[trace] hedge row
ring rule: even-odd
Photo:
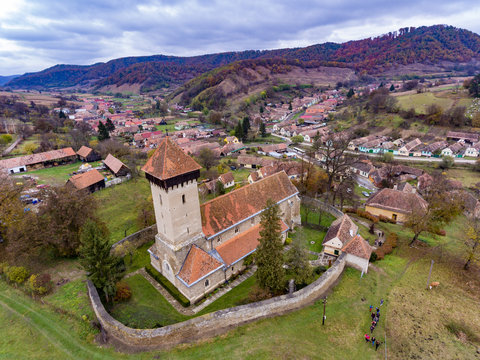
[[[150,264],[145,266],[146,272],[150,275],[166,289],[182,306],[186,307],[190,306],[190,301],[182,294],[179,291],[171,282],[160,273]]]
[[[382,246],[378,247],[376,251],[375,250],[376,256],[376,260],[381,260],[383,259],[385,255],[389,254],[394,250],[392,249],[397,247],[397,243],[398,237],[396,233],[390,233],[387,237],[384,244]]]

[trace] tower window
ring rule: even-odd
[[[163,205],[162,199],[161,195],[159,195],[160,205]]]
[[[235,229],[235,233],[238,233],[239,232],[239,228],[237,226]]]
[[[189,228],[187,226],[187,234],[189,234]]]
[[[182,196],[182,202],[185,203],[186,201],[184,193]]]
[[[206,279],[204,283],[206,288],[207,287],[209,286],[209,279]]]

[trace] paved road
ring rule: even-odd
[[[394,159],[396,160],[410,162],[424,162],[428,163],[437,162],[441,162],[443,158],[414,157],[394,155]],[[458,158],[454,158],[454,162],[457,164],[471,164],[471,165],[475,164],[477,160]],[[354,155],[362,155],[377,158],[382,155],[376,154],[359,152],[351,151],[347,151],[345,152]],[[273,137],[274,136],[284,139],[287,143],[291,143],[290,139],[276,134],[271,133]],[[303,142],[302,145],[307,146],[312,146],[312,144]]]

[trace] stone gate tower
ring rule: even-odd
[[[150,182],[158,233],[155,238],[155,245],[149,250],[153,266],[174,284],[176,283],[175,276],[179,271],[186,256],[191,244],[201,244],[205,237],[202,231],[202,225],[197,185],[197,180],[200,174],[201,166],[185,153],[168,136],[159,146],[155,152],[142,169],[146,173],[146,177]]]

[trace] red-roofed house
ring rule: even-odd
[[[230,277],[242,269],[244,257],[255,250],[258,240],[260,217],[268,199],[275,201],[280,207],[283,232],[300,223],[300,202],[297,190],[283,171],[245,186],[200,205],[199,201],[197,183],[201,167],[167,136],[162,142],[143,168],[151,185],[158,234],[155,237],[155,242],[149,250],[152,266],[164,275],[183,294],[192,302],[198,301],[206,294],[225,282]],[[224,173],[226,184],[232,181],[233,176]]]

